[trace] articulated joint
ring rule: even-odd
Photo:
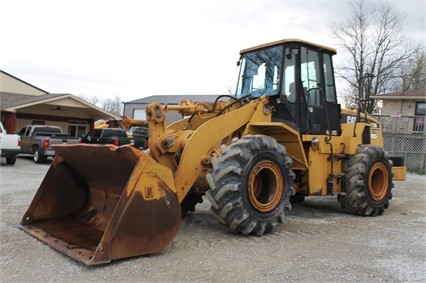
[[[146,110],[147,120],[148,122],[152,121],[156,123],[161,123],[164,121],[165,117],[165,113],[164,109],[160,103],[155,103],[157,102],[149,104],[146,106]]]

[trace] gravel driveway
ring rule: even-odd
[[[63,255],[19,230],[17,226],[29,205],[50,164],[34,164],[30,157],[19,157],[15,166],[7,166],[2,158],[0,170],[0,248],[0,282],[169,282],[173,281],[188,282],[274,282],[278,281],[293,282],[426,282],[426,177],[412,174],[403,182],[396,182],[390,207],[383,216],[373,218],[352,216],[342,212],[335,197],[308,197],[304,203],[293,205],[292,211],[287,211],[285,223],[273,234],[260,237],[245,237],[229,233],[209,212],[208,200],[198,206],[195,212],[184,218],[177,236],[169,247],[158,254],[116,261],[108,265],[96,267],[87,267]]]

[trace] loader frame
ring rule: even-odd
[[[392,197],[392,162],[384,149],[381,125],[377,120],[354,111],[342,110],[337,102],[331,57],[336,53],[334,49],[300,40],[290,39],[259,46],[241,51],[239,79],[236,96],[222,95],[212,102],[198,102],[184,100],[178,105],[152,103],[146,106],[146,115],[149,126],[149,149],[141,152],[130,146],[117,147],[110,145],[58,145],[54,148],[57,154],[19,226],[24,231],[61,252],[87,265],[99,265],[117,259],[156,253],[168,246],[177,233],[182,215],[192,211],[204,196],[210,201],[212,214],[231,231],[239,234],[260,236],[275,231],[277,225],[284,222],[286,208],[291,208],[290,202],[312,195],[336,195],[343,209],[355,215],[375,216],[383,213]],[[166,120],[166,111],[178,111],[184,118],[169,125]]]

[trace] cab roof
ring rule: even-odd
[[[244,49],[240,51],[240,55],[251,51],[260,49],[268,47],[282,44],[287,43],[299,43],[304,45],[308,45],[316,47],[320,49],[324,49],[330,52],[331,53],[336,54],[336,49],[318,44],[307,41],[306,41],[299,39],[284,39],[276,41],[275,41],[259,45],[249,48]]]

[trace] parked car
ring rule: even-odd
[[[0,121],[0,154],[2,158],[6,158],[6,163],[9,165],[13,165],[15,164],[17,155],[20,153],[21,144],[21,140],[19,136],[20,135],[12,134],[8,134],[4,127],[2,123]]]
[[[127,131],[127,135],[130,137],[143,137],[147,139],[148,139],[148,135],[149,129],[147,126],[133,126]]]
[[[67,133],[63,133],[60,127],[56,126],[48,125],[29,125],[22,128],[19,132],[21,139],[21,148],[20,152],[23,153],[32,154],[34,162],[39,163],[43,163],[47,157],[55,157],[55,152],[51,146],[57,144],[73,144],[80,143],[80,138],[76,137],[72,137]]]
[[[94,129],[90,131],[81,139],[83,143],[94,144],[112,144],[116,146],[128,145],[129,144],[141,150],[145,149],[147,146],[147,137],[139,137],[135,136],[133,137],[129,137],[124,129],[118,128],[102,128],[98,129]]]

